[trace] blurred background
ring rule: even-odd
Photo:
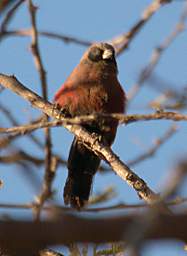
[[[142,28],[126,49],[117,58],[119,73],[119,79],[129,98],[127,114],[142,113],[150,113],[161,110],[186,112],[187,70],[187,38],[185,18],[186,1],[176,0],[162,6]],[[59,1],[40,0],[32,2],[37,6],[36,18],[38,31],[53,33],[67,37],[66,41],[39,35],[39,45],[47,79],[49,100],[52,101],[55,93],[78,63],[89,42],[104,41],[110,41],[121,34],[128,32],[131,28],[141,17],[147,6],[151,4],[151,0],[115,1],[97,0],[93,1],[79,0]],[[162,191],[172,171],[180,160],[186,157],[187,150],[185,141],[187,137],[186,122],[178,122],[174,128],[174,121],[162,120],[158,121],[137,122],[119,127],[117,137],[113,146],[113,150],[125,163],[129,163],[133,170],[148,183],[149,187],[158,193]],[[1,142],[0,161],[0,178],[4,184],[0,191],[0,203],[26,203],[33,202],[41,190],[44,172],[44,165],[37,165],[24,159],[7,161],[7,157],[23,150],[27,155],[40,159],[44,159],[44,135],[43,130],[38,130],[32,133],[42,145],[38,146],[29,136],[19,136],[10,140],[5,147]],[[22,2],[6,28],[6,33],[1,35],[0,42],[0,73],[14,75],[25,85],[40,95],[42,95],[39,75],[35,67],[31,50],[31,35],[17,35],[24,30],[30,31],[31,25],[27,2]],[[105,200],[96,207],[107,206],[119,203],[127,203],[132,204],[141,202],[135,191],[131,188],[119,177],[113,171],[97,172],[92,191],[92,197],[102,194],[109,188],[110,200]],[[0,127],[9,127],[28,123],[40,116],[40,111],[34,109],[24,100],[8,90],[1,90],[0,95]],[[144,247],[143,255],[147,256],[166,255],[186,255],[182,243],[172,241],[151,243]],[[67,160],[70,145],[74,136],[63,128],[51,128],[52,138],[52,152]],[[63,205],[62,191],[67,174],[67,167],[59,164],[52,187],[54,191],[53,199],[56,204]],[[145,68],[151,66],[151,59],[155,50],[167,43],[171,35],[176,29],[176,25],[181,22],[181,14],[185,25],[182,31],[175,35],[167,47],[161,53],[159,60],[149,77],[145,77]],[[0,209],[1,216],[16,219],[32,217],[32,211],[24,210]],[[143,161],[139,160],[133,164],[134,160],[152,149],[161,138],[166,137],[170,134],[156,150],[154,155],[150,155]],[[8,6],[0,16],[0,21],[2,25],[8,12],[17,1],[12,1],[12,5]],[[184,198],[187,192],[186,179],[180,188],[177,195]],[[83,215],[96,216],[104,213],[80,213]],[[1,135],[0,141],[4,141],[7,135]],[[137,84],[141,84],[140,88],[136,90]],[[67,40],[75,37],[76,40]]]

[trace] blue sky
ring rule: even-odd
[[[120,0],[116,1],[108,0],[98,1],[100,0],[90,1],[82,0],[78,1],[42,0],[34,2],[38,5],[37,18],[38,29],[70,35],[87,40],[96,41],[104,41],[129,30],[132,25],[138,20],[146,6],[152,2],[148,0]],[[176,0],[160,9],[144,27],[128,48],[118,59],[119,80],[127,93],[136,81],[141,70],[148,62],[154,47],[158,46],[163,40],[172,31],[180,16],[184,1]],[[39,42],[42,56],[47,76],[49,91],[49,99],[52,100],[54,94],[78,62],[86,48],[75,44],[66,44],[62,42],[41,37]],[[180,122],[178,131],[158,152],[155,157],[133,167],[135,172],[148,182],[150,187],[157,192],[167,179],[176,162],[186,155],[187,151],[184,141],[186,137],[186,123]],[[9,37],[0,43],[0,73],[13,74],[24,84],[41,95],[40,83],[29,48],[31,41],[30,37],[20,38]],[[164,133],[172,123],[171,121],[153,121],[151,122],[142,122],[120,127],[113,149],[125,161],[132,159],[152,145],[153,141]],[[186,84],[187,51],[186,46],[187,35],[184,31],[164,53],[159,64],[155,70],[155,74],[162,78],[170,86],[180,91]],[[33,200],[33,195],[37,195],[39,191],[34,189],[17,166],[13,165],[7,166],[1,166],[0,178],[4,180],[4,187],[0,192],[0,202],[13,202],[24,203]],[[98,174],[95,178],[93,193],[101,191],[108,185],[114,185],[119,196],[111,202],[140,202],[134,190],[129,187],[114,173],[104,175]],[[36,117],[41,113],[31,108],[29,104],[9,91],[4,91],[0,96],[1,101],[16,117],[20,124],[28,122],[32,117]],[[157,96],[158,92],[146,84],[130,106],[127,113],[147,113],[153,111],[146,105]],[[53,142],[53,150],[64,157],[68,157],[68,152],[73,136],[62,128],[54,128],[52,132]],[[180,244],[170,243],[164,243],[152,244],[145,248],[145,255],[185,255]],[[30,28],[30,21],[26,4],[18,10],[8,29]],[[14,147],[22,147],[31,154],[42,157],[43,153],[27,138],[23,138],[14,142]],[[62,205],[62,190],[66,175],[65,168],[59,167],[54,184],[58,200]],[[11,125],[0,112],[0,125],[6,127]],[[43,168],[34,169],[34,173],[42,180]],[[34,132],[43,140],[43,131]],[[185,195],[187,191],[184,186],[180,193]],[[7,153],[2,150],[2,154]]]

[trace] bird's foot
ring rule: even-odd
[[[56,111],[58,111],[58,113],[56,117],[57,119],[66,118],[71,118],[71,116],[67,109],[66,108],[62,108],[59,103],[55,102],[53,105],[53,111],[52,109],[54,115],[55,110]]]
[[[99,134],[95,132],[92,132],[91,135],[91,137],[99,142],[103,141],[102,140],[102,135]]]
[[[92,131],[91,135],[94,140],[94,141],[93,145],[94,144],[97,142],[101,143],[106,146],[108,146],[108,143],[104,136],[103,136],[100,134],[93,132]]]

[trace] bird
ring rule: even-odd
[[[66,117],[75,117],[83,115],[98,114],[125,113],[126,99],[125,93],[117,78],[118,71],[114,47],[107,43],[103,42],[92,44],[85,52],[79,63],[65,81],[64,83],[56,93],[54,99],[55,102],[61,109],[62,114]],[[76,210],[80,210],[86,206],[89,199],[92,186],[93,178],[99,167],[101,159],[92,150],[87,148],[79,138],[74,137],[70,150],[67,164],[68,170],[68,176],[65,183],[63,195],[65,205],[69,205]],[[104,119],[99,121],[97,120],[87,124],[82,124],[82,127],[90,133],[93,133],[98,135],[102,143],[110,147],[115,139],[118,125],[118,121],[113,119]]]

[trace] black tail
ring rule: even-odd
[[[99,157],[97,156],[91,151],[84,146],[81,141],[80,141],[75,138],[72,144],[70,151],[68,162],[68,175],[64,189],[64,200],[65,204],[69,204],[74,208],[79,209],[83,207],[87,201],[88,201],[92,184],[93,177],[99,167],[100,161]]]

